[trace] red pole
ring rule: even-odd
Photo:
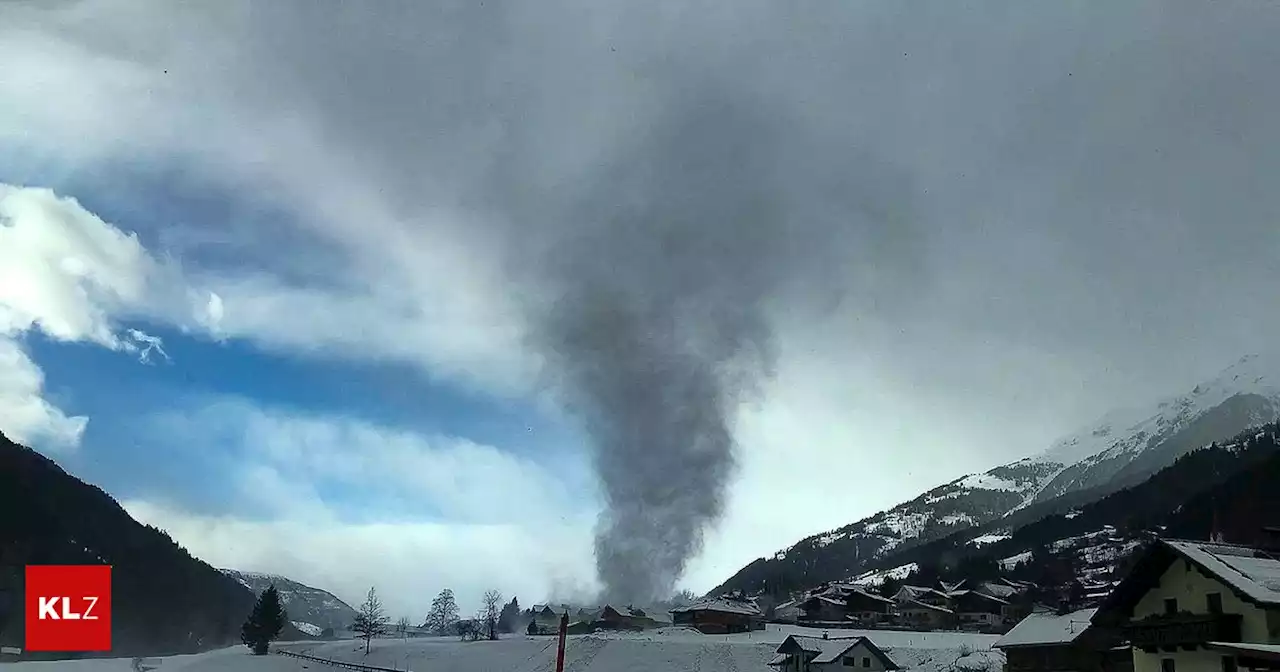
[[[564,660],[565,646],[568,622],[568,615],[566,611],[562,616],[560,621],[558,639],[558,646],[555,672],[563,672],[564,666]]]

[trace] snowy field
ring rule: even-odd
[[[566,648],[565,672],[637,672],[662,669],[677,672],[770,672],[766,663],[788,634],[821,636],[822,630],[771,624],[766,631],[731,635],[706,635],[676,627],[649,633],[603,633],[569,637]],[[463,643],[454,638],[375,639],[370,655],[364,656],[362,642],[347,640],[333,642],[280,644],[276,647],[322,657],[419,672],[552,672],[555,660],[555,638],[511,635],[500,641]],[[867,635],[904,669],[916,672],[950,672],[958,665],[966,670],[983,669],[998,672],[1003,661],[999,653],[989,650],[997,636],[963,633],[830,630],[831,638]],[[277,655],[254,657],[242,646],[202,654],[165,658],[159,671],[206,672],[284,672],[337,670],[324,664]],[[5,668],[18,672],[127,672],[131,668],[129,659],[12,664]]]

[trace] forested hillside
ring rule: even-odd
[[[24,636],[22,609],[23,566],[27,564],[108,564],[112,566],[113,656],[189,653],[239,642],[239,629],[254,604],[254,595],[237,581],[192,556],[159,529],[135,521],[107,493],[72,476],[49,459],[0,435],[0,643],[21,647]],[[285,637],[301,637],[297,630],[286,625]]]

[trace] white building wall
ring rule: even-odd
[[[1268,627],[1267,612],[1241,599],[1227,586],[1207,576],[1186,560],[1179,558],[1162,576],[1158,585],[1143,596],[1134,609],[1133,618],[1138,619],[1165,613],[1165,599],[1172,598],[1177,600],[1179,610],[1198,614],[1208,614],[1207,595],[1215,592],[1221,595],[1223,613],[1242,615],[1242,641],[1257,643],[1277,643]],[[1206,650],[1146,653],[1135,647],[1133,651],[1134,672],[1162,672],[1162,659],[1174,660],[1174,672],[1223,672],[1222,653]]]

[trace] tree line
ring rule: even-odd
[[[427,633],[442,636],[459,636],[465,641],[474,641],[482,639],[497,640],[500,634],[516,632],[523,621],[533,619],[533,610],[522,611],[516,596],[506,603],[500,590],[488,590],[483,595],[481,605],[472,619],[462,619],[453,590],[445,588],[435,597],[421,627]],[[270,644],[281,634],[288,617],[277,590],[273,584],[259,596],[241,630],[241,641],[256,655],[266,655]],[[393,634],[407,636],[412,628],[410,618],[401,617],[393,627],[375,588],[371,587],[364,601],[357,610],[351,628],[359,640],[364,640],[366,656],[370,650],[373,639]]]

